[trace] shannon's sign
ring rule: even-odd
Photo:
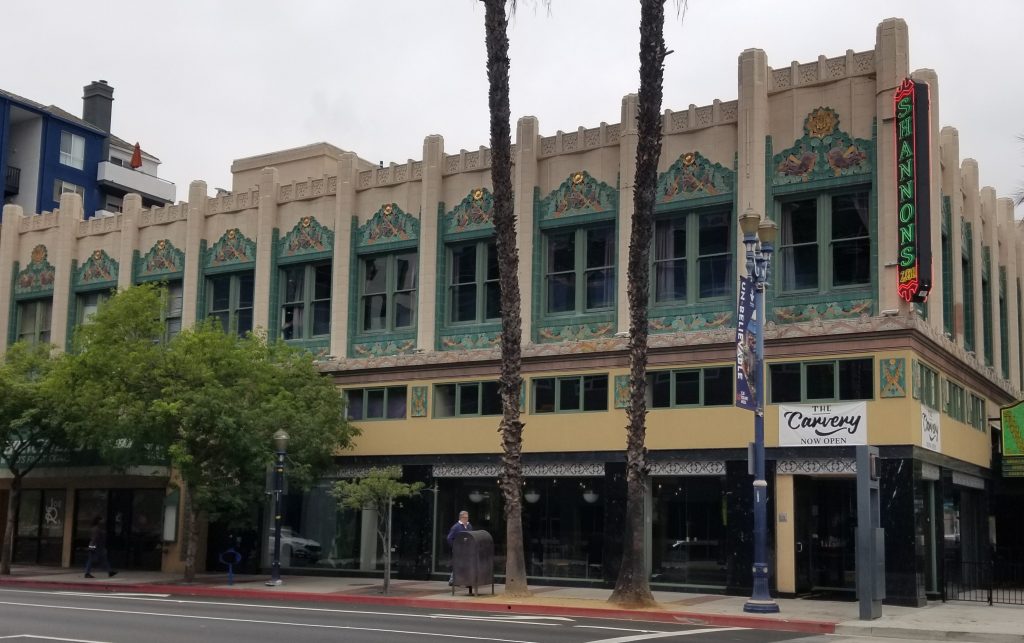
[[[779,446],[834,446],[867,445],[867,431],[866,402],[789,405],[779,405]]]
[[[930,142],[929,85],[906,78],[894,94],[896,149],[896,163],[898,230],[898,295],[907,302],[925,302],[931,289],[932,274],[930,202]]]

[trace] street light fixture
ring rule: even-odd
[[[767,219],[763,220],[750,206],[738,220],[744,235],[743,241],[746,248],[746,269],[754,285],[756,327],[756,344],[754,358],[755,395],[754,436],[754,547],[752,596],[744,605],[744,611],[751,613],[779,613],[779,606],[770,595],[767,548],[767,483],[765,479],[764,412],[765,399],[764,394],[765,371],[764,364],[764,337],[765,307],[764,298],[777,230],[776,223]]]
[[[289,438],[288,434],[283,430],[278,430],[273,437],[273,444],[276,454],[276,460],[274,470],[274,544],[272,566],[272,578],[264,583],[268,586],[279,586],[283,584],[280,575],[281,534],[282,522],[281,498],[283,491],[285,460]]]

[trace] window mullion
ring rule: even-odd
[[[833,247],[831,217],[831,195],[827,193],[819,195],[817,207],[818,239],[818,249],[819,273],[818,288],[819,292],[826,292],[831,290],[833,281],[832,264]]]
[[[476,310],[476,322],[480,323],[486,320],[487,270],[488,253],[487,252],[487,241],[476,242],[476,260],[474,280],[475,292],[477,293]]]
[[[386,273],[385,276],[385,327],[388,331],[394,331],[394,306],[397,283],[397,260],[395,254],[391,254],[386,257],[385,266]]]
[[[574,290],[575,304],[575,311],[578,313],[585,312],[586,280],[586,241],[587,231],[583,228],[579,228],[574,231],[574,249],[575,254],[574,259],[575,286]]]
[[[686,297],[683,303],[696,303],[699,286],[699,258],[700,254],[699,235],[699,217],[691,212],[687,212],[683,223],[686,235],[686,255],[684,259],[686,266],[687,281],[686,286]]]

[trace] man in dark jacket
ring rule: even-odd
[[[453,548],[453,543],[456,536],[459,532],[472,530],[472,526],[469,522],[469,513],[464,510],[459,513],[458,521],[451,527],[447,536],[447,542],[450,548]],[[454,572],[452,572],[449,581],[449,585],[453,585],[454,579]],[[472,588],[470,588],[470,593],[472,593]]]
[[[91,572],[94,563],[102,563],[108,573],[108,577],[113,577],[118,573],[111,569],[107,553],[106,544],[106,528],[102,516],[96,516],[93,521],[90,541],[88,547],[88,556],[85,569],[85,578],[94,578]]]

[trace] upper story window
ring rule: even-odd
[[[363,333],[380,332],[413,328],[415,324],[416,298],[418,283],[418,255],[416,251],[403,251],[393,253],[362,257],[361,261],[360,314],[360,328]]]
[[[250,271],[217,275],[207,278],[207,315],[218,318],[225,333],[236,333],[242,337],[253,329],[254,272]]]
[[[563,229],[547,232],[544,236],[544,310],[546,314],[569,314],[612,310],[615,300],[615,238],[613,225],[601,225],[594,227],[584,227],[568,230]]]
[[[968,423],[974,428],[985,433],[986,427],[986,409],[985,400],[973,393],[969,393],[968,402],[968,406],[966,410]]]
[[[838,287],[867,286],[871,280],[871,256],[869,226],[869,191],[861,190],[856,192],[833,194],[826,193],[813,197],[783,201],[780,205],[780,226],[777,281],[779,290],[784,293],[805,291],[826,292]]]
[[[787,403],[862,400],[873,399],[873,360],[869,358],[834,360],[810,362],[775,363],[769,365],[770,403]]]
[[[406,418],[407,391],[406,386],[393,386],[356,389],[349,389],[345,391],[347,405],[346,409],[348,420],[398,419]]]
[[[109,293],[106,291],[96,291],[98,292],[83,293],[78,295],[77,300],[77,324],[82,325],[88,323],[98,310],[100,306],[109,299]]]
[[[707,214],[691,214],[658,220],[655,225],[653,256],[654,281],[654,304],[684,304],[729,296],[732,285],[732,249],[734,242],[732,234],[730,213],[726,211]]]
[[[500,318],[500,293],[498,279],[498,267],[496,247],[494,240],[487,240],[451,246],[449,250],[449,303],[448,320],[452,323],[493,321]]]
[[[733,379],[733,367],[709,367],[698,369],[689,369],[651,372],[648,376],[648,402],[651,408],[667,408],[687,406],[728,406],[734,404]]]
[[[940,410],[940,382],[938,372],[923,364],[920,364],[920,398],[923,404],[935,410]]]
[[[281,335],[284,340],[303,339],[329,335],[331,318],[331,299],[332,267],[330,263],[292,265],[281,269]]]
[[[608,375],[591,375],[537,378],[533,379],[533,413],[593,411],[606,411],[608,407]]]
[[[167,341],[179,334],[182,328],[183,290],[183,283],[181,279],[168,281],[166,288],[162,292],[163,303],[161,320],[164,327],[164,339]]]
[[[81,136],[65,131],[61,131],[60,152],[59,162],[64,165],[72,167],[80,170],[84,169],[85,147],[85,139]]]
[[[966,408],[965,389],[960,385],[948,379],[946,382],[945,407],[945,412],[951,417],[962,422],[965,421],[966,413]]]
[[[53,201],[59,201],[62,194],[67,193],[75,193],[84,199],[85,197],[85,189],[81,186],[65,181],[58,179],[54,182]]]
[[[52,298],[46,298],[19,302],[17,308],[17,341],[23,341],[31,344],[50,343],[52,308]]]
[[[434,418],[502,415],[502,406],[499,385],[496,381],[437,384],[434,388]]]

